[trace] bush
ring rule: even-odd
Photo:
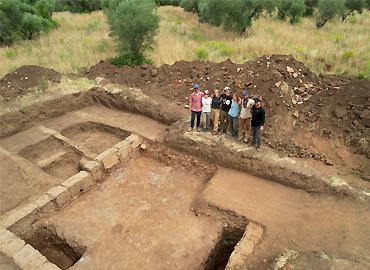
[[[156,4],[160,6],[168,6],[166,5],[179,6],[181,1],[182,0],[155,0]]]
[[[56,7],[57,12],[58,11],[68,11],[74,13],[86,13],[94,11],[99,10],[102,8],[102,0],[58,0]]]
[[[198,10],[198,0],[183,0],[180,2],[180,6],[186,11],[191,12],[196,12],[197,14]]]
[[[54,1],[50,0],[38,0],[33,1],[21,0],[0,0],[0,45],[4,44],[8,45],[18,39],[33,39],[34,36],[42,32],[48,31],[58,25],[52,19],[52,12],[54,8]]]
[[[282,0],[278,6],[279,16],[282,19],[286,18],[284,17],[289,17],[290,19],[290,23],[293,24],[298,23],[305,13],[306,9],[306,5],[304,0]]]
[[[209,53],[208,54],[208,49],[204,47],[200,47],[198,48],[197,48],[195,53],[197,58],[197,59],[204,60],[208,59]]]
[[[144,63],[146,61],[144,55],[145,50],[152,48],[154,41],[154,37],[159,27],[159,17],[156,10],[155,2],[151,0],[108,0],[102,3],[105,7],[104,11],[107,17],[111,32],[111,34],[118,40],[118,58],[114,62],[120,65],[125,64],[132,66]]]

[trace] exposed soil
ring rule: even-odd
[[[370,229],[367,225],[370,221],[370,210],[369,203],[354,201],[347,198],[341,199],[335,196],[319,195],[313,195],[301,190],[294,189],[235,171],[220,169],[203,192],[196,212],[214,215],[217,219],[218,213],[212,209],[216,208],[222,211],[233,211],[237,214],[245,217],[249,220],[262,224],[266,229],[265,235],[252,254],[247,258],[246,262],[250,269],[267,269],[271,258],[275,258],[277,254],[288,249],[304,252],[317,251],[324,251],[337,258],[367,258],[370,245]],[[313,267],[315,264],[306,263],[306,267],[317,268]],[[308,269],[306,268],[283,268],[287,269]]]
[[[62,130],[61,134],[71,139],[75,142],[90,150],[96,156],[101,153],[105,150],[111,147],[115,144],[121,141],[131,134],[127,131],[100,123],[92,122],[82,122],[84,123],[79,123]]]
[[[66,146],[55,138],[54,137],[50,137],[36,144],[34,144],[23,149],[19,152],[20,156],[24,157],[42,169],[49,174],[55,177],[62,179],[66,179],[71,176],[79,172],[80,161],[82,157],[81,154]]]
[[[86,247],[83,247],[75,243],[74,242],[72,247],[66,240],[57,235],[53,229],[45,227],[40,227],[33,233],[31,237],[24,240],[31,245],[36,249],[43,255],[51,262],[58,266],[60,269],[65,270],[75,264],[81,257],[86,250]]]
[[[45,90],[45,88],[49,82],[53,82],[58,83],[61,79],[61,74],[54,70],[37,66],[31,65],[23,66],[17,69],[13,72],[7,74],[2,78],[0,80],[0,97],[7,101],[14,99],[19,96],[22,96],[34,90],[35,87],[39,87],[39,90]]]
[[[318,76],[309,70],[303,63],[285,55],[273,55],[261,57],[243,64],[234,64],[229,60],[219,63],[195,61],[191,62],[179,61],[172,65],[164,65],[158,68],[147,65],[131,68],[126,66],[119,68],[108,63],[102,62],[91,68],[87,75],[90,78],[102,77],[111,82],[140,88],[147,95],[154,99],[163,98],[178,103],[178,111],[183,111],[191,91],[192,83],[199,82],[202,90],[207,89],[213,90],[217,88],[221,90],[226,86],[230,86],[232,90],[240,94],[247,82],[253,82],[248,91],[254,96],[262,96],[267,110],[267,127],[264,135],[266,143],[271,147],[291,157],[312,158],[330,165],[334,163],[342,162],[348,150],[355,154],[360,154],[366,159],[352,155],[360,165],[353,168],[366,180],[370,177],[365,173],[370,155],[369,141],[370,133],[370,82],[366,80],[360,80],[324,75]],[[319,142],[313,141],[312,137],[319,138]]]

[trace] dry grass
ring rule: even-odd
[[[156,64],[171,63],[177,60],[186,59],[190,60],[199,58],[208,54],[207,60],[221,61],[229,57],[235,62],[241,63],[266,54],[291,54],[297,59],[302,61],[314,71],[318,73],[330,73],[345,74],[350,76],[370,78],[370,12],[365,11],[363,15],[353,16],[343,23],[338,21],[328,23],[323,29],[316,29],[314,21],[310,19],[305,19],[299,24],[294,26],[282,21],[275,20],[270,17],[262,17],[255,21],[247,36],[243,37],[230,33],[225,33],[222,29],[199,23],[196,15],[183,12],[180,8],[164,7],[159,10],[162,17],[160,33],[157,37],[158,48],[150,55]]]
[[[114,45],[112,40],[108,35],[108,27],[104,15],[100,12],[95,12],[90,14],[82,14],[60,13],[55,14],[54,17],[60,24],[59,28],[47,34],[41,35],[37,40],[31,41],[23,41],[10,47],[0,48],[0,76],[1,76],[23,65],[37,65],[52,68],[64,73],[73,72],[77,72],[79,68],[93,65],[99,61],[105,59],[114,55]]]
[[[157,45],[150,55],[156,65],[171,64],[178,60],[192,60],[200,58],[215,61],[221,61],[229,57],[235,62],[241,63],[265,54],[291,54],[297,59],[302,61],[314,71],[318,73],[334,73],[370,79],[370,20],[370,12],[366,11],[364,15],[351,17],[344,23],[328,23],[323,29],[317,30],[312,19],[304,19],[300,24],[293,26],[287,23],[275,20],[268,17],[262,17],[255,21],[248,35],[244,38],[233,33],[225,33],[222,29],[198,22],[196,15],[184,12],[180,8],[170,7],[161,7],[159,11],[162,18],[160,31],[156,39]],[[22,65],[33,64],[53,68],[61,72],[76,72],[79,68],[91,66],[101,60],[114,56],[114,42],[108,35],[108,27],[102,13],[97,12],[89,14],[79,14],[59,13],[54,16],[61,25],[58,29],[48,34],[42,35],[37,41],[25,41],[8,48],[0,48],[0,76]]]

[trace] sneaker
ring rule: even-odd
[[[193,131],[193,128],[189,127],[191,128],[187,128],[189,129],[186,131],[191,132]]]
[[[260,150],[260,146],[256,146],[256,151],[259,152],[260,152],[261,148]]]
[[[239,137],[238,140],[241,141],[242,141],[243,137]]]
[[[201,132],[201,129],[199,128],[196,129],[198,130],[196,131]]]

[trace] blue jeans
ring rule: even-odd
[[[195,115],[197,119],[196,126],[198,128],[199,128],[201,116],[201,112],[191,111],[191,126],[192,130],[194,127],[195,117]]]
[[[236,116],[237,117],[233,117],[229,115],[227,116],[229,116],[229,120],[231,125],[231,134],[234,138],[237,137],[238,133],[238,117]]]
[[[261,126],[255,127],[252,126],[253,143],[256,147],[260,147],[260,146],[262,142],[260,127]]]

